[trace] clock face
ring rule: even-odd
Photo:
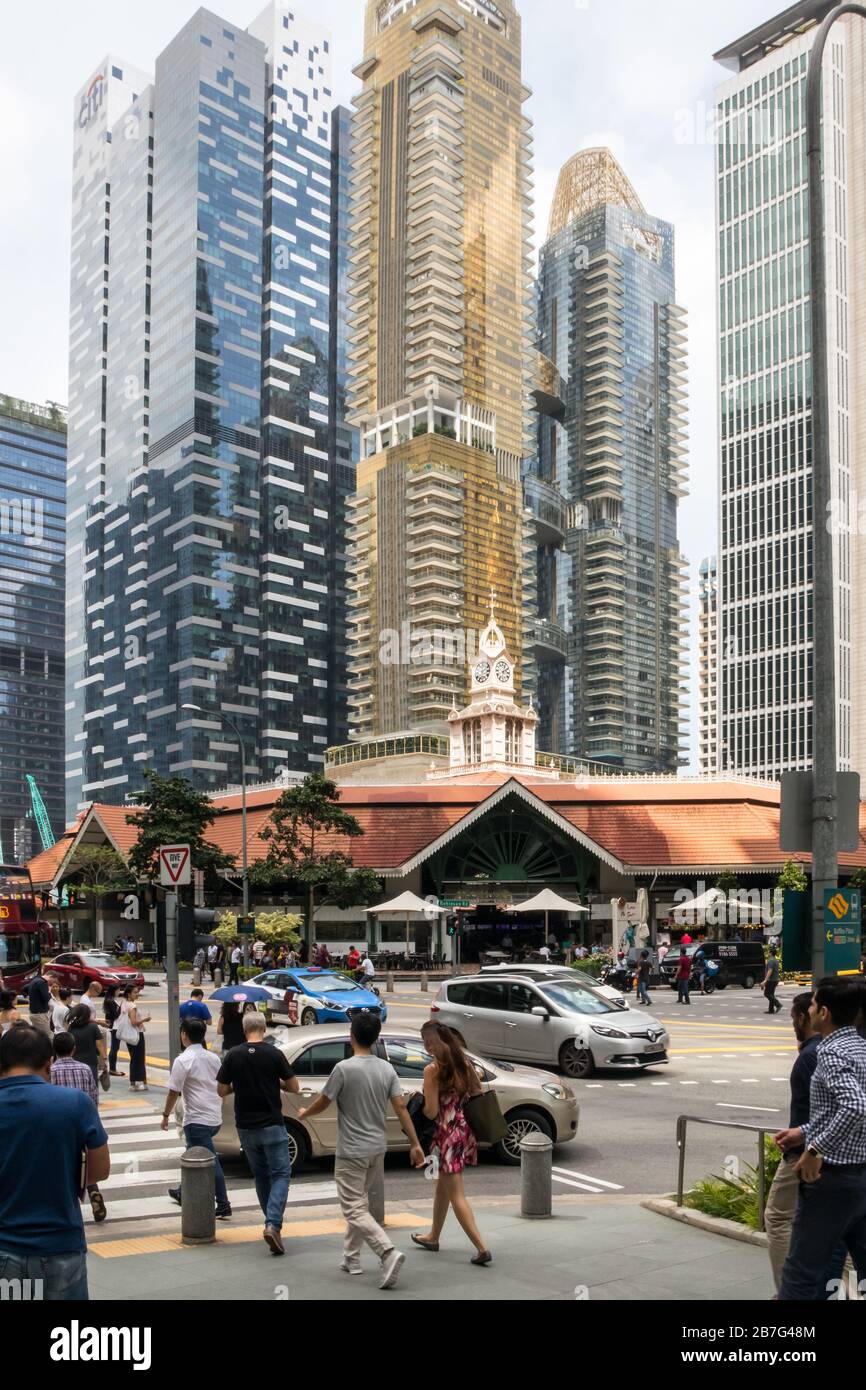
[[[509,684],[511,677],[511,668],[509,664],[506,660],[501,660],[496,663],[495,672],[497,681],[501,684]]]
[[[482,660],[476,666],[474,673],[475,680],[479,684],[483,684],[489,679],[491,672],[491,668],[489,662]]]

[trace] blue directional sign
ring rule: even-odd
[[[849,889],[829,889],[825,891],[824,916],[825,942],[825,964],[828,974],[858,973],[861,957],[861,890]]]

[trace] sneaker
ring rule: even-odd
[[[344,1257],[339,1266],[340,1270],[352,1276],[362,1275],[363,1271],[360,1261],[350,1261]]]
[[[231,1205],[227,1203],[224,1207],[217,1206],[215,1210],[215,1215],[216,1219],[226,1219],[232,1216],[232,1209]]]
[[[169,1197],[179,1206],[182,1204],[181,1193],[181,1188],[169,1188],[168,1193]]]
[[[382,1258],[381,1265],[381,1276],[379,1288],[384,1290],[392,1288],[396,1285],[401,1267],[405,1261],[405,1254],[393,1248],[389,1253]]]

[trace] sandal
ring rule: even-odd
[[[95,1222],[100,1223],[106,1219],[107,1215],[106,1207],[103,1196],[97,1191],[90,1194],[90,1202]]]
[[[439,1252],[440,1247],[438,1241],[433,1241],[413,1233],[410,1238],[414,1244],[420,1248],[433,1253]]]
[[[471,1259],[470,1264],[477,1266],[485,1266],[492,1263],[492,1254],[488,1249],[479,1253]]]

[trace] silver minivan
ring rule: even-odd
[[[470,1049],[488,1057],[556,1066],[570,1078],[586,1078],[599,1068],[640,1068],[667,1063],[668,1034],[663,1024],[647,1013],[615,1008],[595,991],[567,978],[530,978],[518,971],[511,973],[482,974],[447,981],[441,987],[431,1007],[431,1017],[460,1031]]]

